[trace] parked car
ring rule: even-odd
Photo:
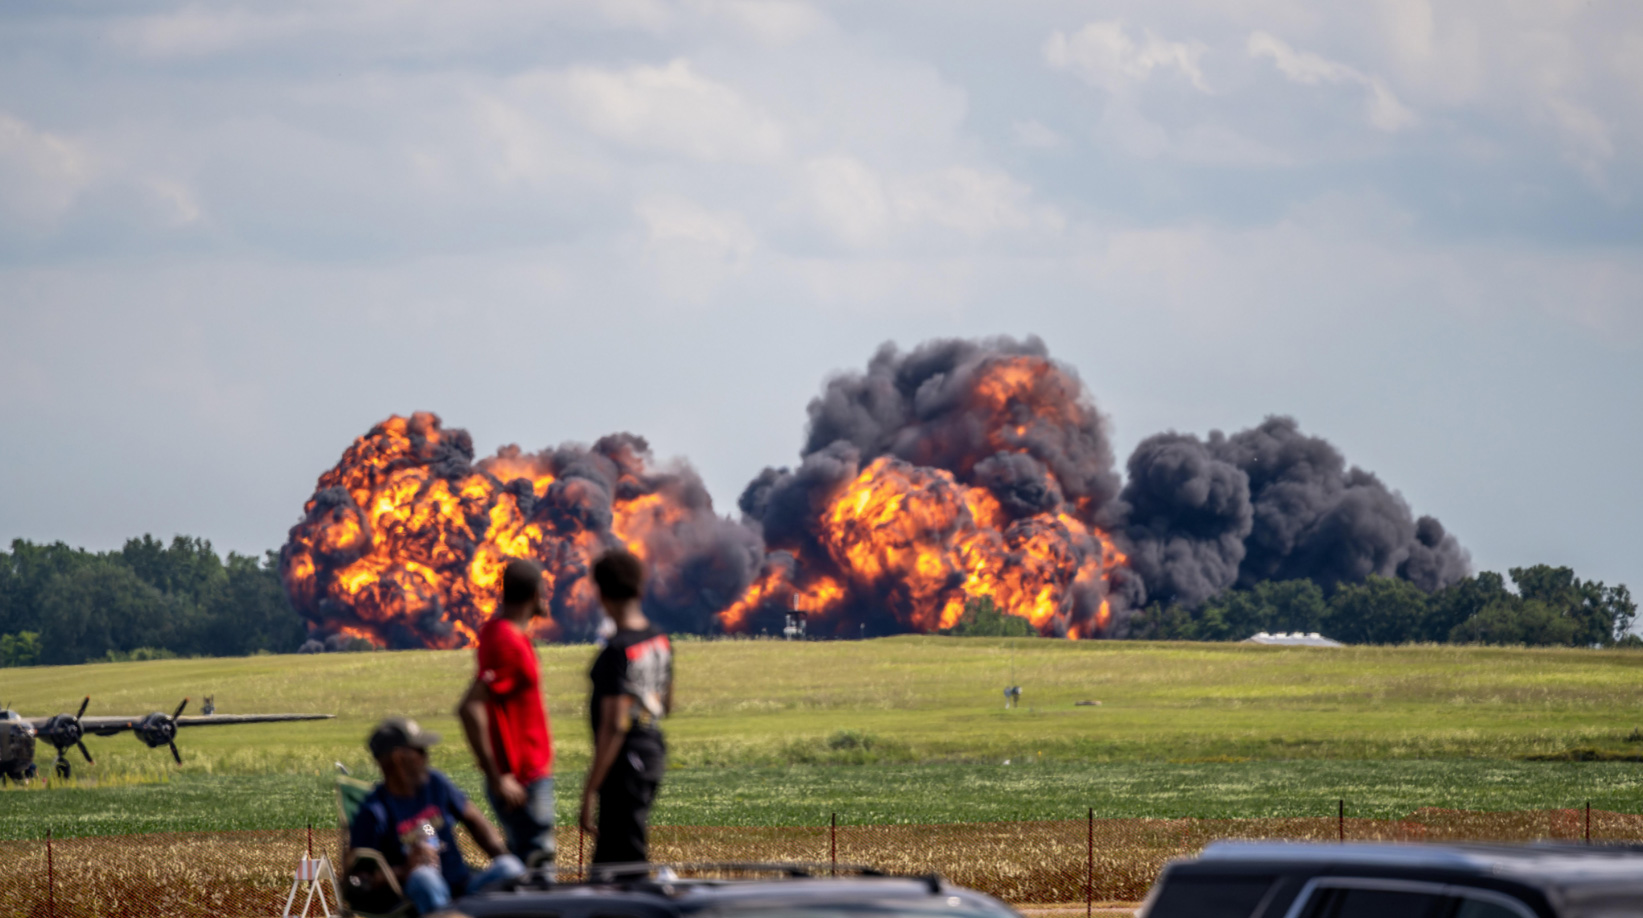
[[[623,871],[620,879],[582,883],[533,886],[528,883],[513,890],[472,896],[456,902],[456,911],[473,918],[857,918],[1020,918],[1010,907],[992,897],[946,883],[937,876],[917,877],[889,876],[865,868],[834,868],[829,865],[714,865],[645,865],[637,876]]]
[[[1521,918],[1613,918],[1643,915],[1643,847],[1549,843],[1525,845],[1224,842],[1209,845],[1198,857],[1169,863],[1151,889],[1139,915],[1143,918]]]

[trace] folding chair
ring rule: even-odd
[[[343,906],[347,914],[368,918],[408,918],[415,913],[415,908],[400,886],[393,870],[382,852],[368,848],[352,849],[353,859],[342,879],[344,895],[351,889],[351,883],[361,863],[374,863],[397,900],[397,905],[386,911],[378,912],[362,910],[352,902],[344,901]],[[353,820],[365,800],[374,790],[374,785],[345,775],[338,775],[337,780],[337,797],[341,850],[346,853],[350,850],[350,828]]]

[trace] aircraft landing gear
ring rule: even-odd
[[[58,777],[66,780],[72,778],[72,769],[71,764],[66,757],[59,757],[54,764],[54,770]]]

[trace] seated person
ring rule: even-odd
[[[455,897],[499,886],[524,875],[524,864],[508,852],[498,831],[444,774],[429,767],[427,749],[440,739],[408,718],[388,718],[370,736],[368,745],[382,772],[383,780],[361,804],[350,828],[350,850],[346,863],[350,875],[355,871],[357,849],[373,849],[383,854],[405,894],[423,915],[446,908]],[[457,821],[465,825],[476,843],[493,858],[491,866],[474,877],[463,859],[453,831]]]

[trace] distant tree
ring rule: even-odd
[[[1610,645],[1628,633],[1636,614],[1636,606],[1624,584],[1611,589],[1600,582],[1578,580],[1571,568],[1538,565],[1527,568],[1512,568],[1509,572],[1522,599],[1537,601],[1574,623],[1575,633],[1571,643],[1587,645]]]
[[[43,622],[42,605],[50,583],[58,575],[72,571],[95,560],[97,556],[81,549],[72,548],[60,542],[47,545],[36,545],[25,540],[13,540],[10,552],[0,552],[0,633],[41,632]]]
[[[109,650],[102,659],[107,662],[137,662],[157,660],[175,659],[180,655],[168,649],[148,647],[139,647],[129,651]]]
[[[1192,640],[1197,638],[1197,623],[1191,611],[1178,604],[1164,605],[1160,603],[1153,603],[1140,610],[1130,618],[1125,636],[1130,639],[1141,640]]]
[[[20,632],[22,633],[0,635],[0,667],[17,667],[34,665],[40,657],[39,635],[34,632]]]
[[[186,599],[197,605],[204,605],[225,585],[226,575],[223,563],[208,540],[179,535],[174,537],[169,546],[147,534],[138,539],[129,539],[119,554],[120,559],[140,578],[162,592]]]
[[[223,582],[213,590],[204,603],[199,629],[192,641],[194,653],[215,656],[251,654],[261,649],[285,653],[294,652],[305,640],[306,630],[302,620],[291,605],[279,578],[276,553],[268,552],[260,563],[254,557],[230,553],[223,567]]]
[[[1419,638],[1428,615],[1429,596],[1409,581],[1372,575],[1361,584],[1342,584],[1331,599],[1328,623],[1329,636],[1344,643],[1357,644],[1391,644],[1408,642]]]
[[[39,662],[62,663],[171,654],[220,656],[295,651],[306,638],[303,622],[290,605],[278,575],[276,555],[219,557],[207,540],[178,535],[168,544],[147,535],[129,540],[120,551],[96,554],[61,544],[37,545],[19,539],[0,555],[0,635],[12,635],[13,656],[21,653],[18,634],[38,634],[35,655]]]
[[[1262,631],[1319,631],[1329,611],[1322,589],[1312,580],[1288,580],[1284,581],[1262,581],[1249,590],[1230,590],[1207,602],[1197,615],[1192,637],[1199,640],[1242,640]]]
[[[79,568],[56,575],[47,585],[41,607],[43,622],[40,633],[42,662],[59,664],[101,659],[111,650],[128,652],[143,646],[172,647],[179,630],[186,630],[189,616],[185,604],[140,579],[131,569],[111,559],[98,559]]]
[[[1509,569],[1517,593],[1508,592],[1498,574],[1483,574],[1457,584],[1433,598],[1438,610],[1429,618],[1428,630],[1435,631],[1451,621],[1448,640],[1471,643],[1582,646],[1610,646],[1627,638],[1636,616],[1636,605],[1624,584],[1611,588],[1600,582],[1579,580],[1571,568],[1539,565]],[[1475,608],[1471,615],[1461,614]]]
[[[1451,633],[1450,640],[1455,643],[1545,646],[1580,644],[1580,622],[1539,600],[1515,598],[1494,603],[1458,626]]]
[[[1418,640],[1438,642],[1448,641],[1455,628],[1494,604],[1514,600],[1513,594],[1506,588],[1504,578],[1498,573],[1485,571],[1462,580],[1429,596],[1427,614],[1419,629]]]
[[[1037,631],[1027,619],[1006,613],[999,609],[991,598],[984,596],[969,600],[959,621],[953,628],[944,630],[944,634],[966,637],[1027,637],[1036,635]]]

